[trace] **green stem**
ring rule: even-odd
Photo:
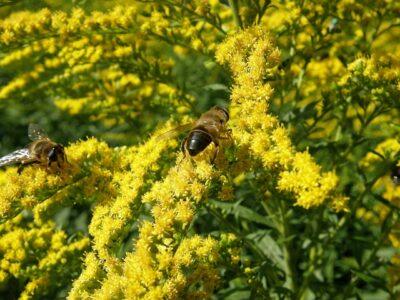
[[[293,251],[293,246],[291,238],[290,226],[286,217],[286,208],[284,203],[278,199],[279,208],[281,216],[281,226],[280,231],[282,236],[284,240],[284,246],[283,251],[285,263],[285,272],[287,276],[285,286],[293,292],[292,298],[295,299],[298,293],[298,289],[296,277],[296,268],[295,259]]]
[[[209,205],[205,205],[205,207],[209,213],[213,215],[222,224],[228,229],[233,232],[236,236],[240,238],[247,247],[257,256],[260,261],[267,261],[269,260],[267,256],[250,240],[236,227],[226,220],[222,214],[218,211],[214,209]],[[269,272],[268,277],[271,281],[271,283],[276,285],[278,280],[278,279],[277,275],[273,269],[274,268],[269,268]]]
[[[241,29],[243,29],[243,25],[239,14],[238,5],[238,0],[228,0],[229,4],[229,5],[232,9],[234,17],[235,22],[237,26]]]
[[[167,5],[174,6],[186,11],[199,19],[201,19],[205,21],[214,27],[218,30],[223,34],[226,35],[226,31],[218,24],[216,22],[210,18],[206,16],[201,15],[197,13],[193,10],[186,6],[181,4],[182,5],[177,5],[172,1],[164,1]],[[156,1],[152,1],[155,2],[156,4]]]
[[[207,205],[206,208],[208,211],[210,213],[215,217],[227,228],[231,231],[235,233],[235,235],[242,239],[245,244],[261,259],[263,260],[267,259],[267,258],[261,250],[259,249],[248,239],[242,233],[237,230],[237,228],[228,222],[226,220],[222,215],[221,213],[211,207]]]
[[[371,253],[366,261],[359,266],[359,270],[362,274],[368,272],[371,264],[377,260],[376,254],[382,246],[387,239],[393,227],[393,220],[395,209],[391,209],[385,218],[386,219],[382,222],[381,229],[382,234],[380,238],[376,243],[374,248],[373,248]],[[350,283],[344,291],[344,298],[347,299],[353,295],[354,289],[358,283],[361,279],[357,276],[353,276]],[[386,222],[390,222],[391,224],[387,226]]]
[[[310,256],[310,263],[308,269],[303,273],[303,277],[301,281],[301,283],[299,283],[298,291],[296,299],[306,299],[305,294],[307,290],[312,276],[313,276],[315,268],[316,268],[318,260],[323,257],[323,252],[320,252],[316,251],[316,255],[314,255]],[[324,211],[322,208],[319,212],[318,216],[318,220],[317,224],[322,224]],[[333,234],[332,234],[325,243],[326,245],[330,245],[334,236]],[[312,239],[316,239],[318,235],[318,233],[316,232],[310,236]],[[305,232],[305,235],[309,235],[310,233]]]

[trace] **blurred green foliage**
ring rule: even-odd
[[[104,166],[99,180],[120,172],[122,177],[132,175],[130,163],[146,174],[136,194],[129,190],[134,199],[141,199],[168,175],[174,164],[174,151],[164,146],[156,160],[139,146],[147,147],[150,134],[168,121],[181,124],[199,116],[215,104],[229,107],[232,90],[239,85],[227,68],[216,63],[215,50],[226,38],[253,26],[259,26],[269,32],[281,54],[280,64],[260,80],[274,89],[267,108],[286,129],[296,150],[309,152],[323,171],[334,171],[339,179],[335,192],[348,200],[346,207],[338,211],[324,204],[308,209],[295,205],[293,193],[280,191],[277,186],[283,172],[295,172],[294,166],[265,168],[262,161],[247,149],[231,146],[222,151],[228,167],[221,172],[232,191],[230,201],[221,198],[222,180],[198,181],[206,186],[205,202],[195,202],[193,222],[172,238],[181,241],[188,236],[212,237],[222,243],[221,262],[214,268],[219,270],[219,285],[211,297],[215,299],[398,299],[400,288],[400,236],[399,232],[400,190],[390,179],[390,171],[399,163],[400,105],[400,60],[397,54],[400,49],[400,5],[395,1],[245,1],[89,1],[0,1],[0,17],[14,26],[1,24],[0,55],[1,60],[41,41],[56,38],[56,50],[51,53],[39,50],[0,67],[0,87],[3,91],[18,78],[23,78],[37,66],[45,66],[37,78],[29,75],[26,84],[11,91],[0,102],[0,156],[29,144],[27,129],[29,123],[39,123],[54,140],[64,145],[93,136],[116,148],[119,171]],[[74,199],[69,195],[50,218],[52,231],[63,230],[69,243],[99,236],[89,232],[92,219],[101,205],[113,207],[104,215],[112,219],[120,210],[105,200],[83,192]],[[143,220],[153,220],[155,203],[139,204],[138,212],[122,226],[110,252],[117,261],[116,274],[125,279],[123,259],[134,252]],[[83,297],[100,295],[116,275],[101,265],[106,259],[87,255],[85,265],[81,256],[71,277],[87,289]],[[66,13],[59,23],[80,20],[67,33],[46,24],[31,31],[19,31],[18,13],[41,15],[44,8],[56,19],[59,11]],[[0,296],[10,299],[19,296],[37,274],[29,274],[29,265],[22,277],[13,277],[1,291]],[[73,176],[90,176],[108,157],[92,149],[89,162],[80,156],[75,160],[87,169]],[[64,282],[55,288],[34,295],[41,299],[65,298],[72,288],[71,282]],[[124,10],[111,20],[107,19],[117,4],[135,7],[131,16]],[[35,220],[32,211],[35,204],[20,204],[27,224]],[[86,64],[91,65],[48,85],[53,78]],[[85,52],[91,46],[106,49],[95,59]],[[12,186],[3,173],[0,182],[3,193]],[[241,107],[230,107],[236,117],[236,124],[240,124]],[[133,158],[140,150],[147,165],[142,166]],[[226,242],[222,236],[232,232],[238,240]],[[238,262],[233,259],[230,246],[240,252]],[[84,282],[88,271],[93,271],[93,282]],[[46,181],[44,191],[59,190]],[[99,253],[92,244],[87,245],[88,253]],[[15,36],[6,36],[7,26],[15,30]],[[198,285],[183,290],[189,293],[204,286]],[[110,180],[116,187],[124,186],[124,182]],[[88,101],[82,106],[73,106],[83,98]],[[213,262],[206,261],[204,269],[210,270]],[[48,67],[51,59],[60,65]],[[253,44],[236,46],[252,49]],[[30,25],[28,15],[22,24]],[[128,48],[128,54],[118,52]],[[22,195],[32,195],[24,189]],[[151,139],[150,146],[158,144]],[[138,207],[130,203],[130,209]]]

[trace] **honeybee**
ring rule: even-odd
[[[0,167],[16,164],[19,164],[18,173],[21,173],[24,166],[35,164],[41,165],[49,169],[54,162],[60,170],[64,162],[68,162],[65,153],[63,145],[56,143],[49,139],[49,138],[43,129],[39,126],[35,124],[30,124],[28,128],[28,135],[32,142],[24,148],[20,149],[0,158]]]
[[[226,124],[229,119],[229,112],[224,108],[219,106],[215,106],[201,115],[199,119],[193,123],[182,125],[159,136],[164,138],[168,136],[174,135],[178,132],[190,130],[187,136],[181,141],[181,150],[185,156],[187,151],[190,156],[195,156],[204,150],[209,144],[214,143],[215,149],[211,162],[212,163],[214,162],[218,154],[220,145],[220,140],[231,138],[231,130],[226,128]]]

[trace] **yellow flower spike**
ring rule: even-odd
[[[0,183],[1,188],[0,192],[2,207],[1,215],[5,216],[10,213],[15,213],[24,208],[29,208],[34,210],[38,206],[36,213],[49,207],[55,204],[59,205],[60,201],[64,201],[69,191],[73,192],[73,190],[79,186],[84,186],[87,190],[87,196],[90,197],[94,190],[86,188],[85,183],[90,183],[90,180],[98,182],[97,178],[107,178],[105,171],[96,171],[100,165],[102,169],[118,168],[118,162],[112,159],[112,152],[105,143],[99,142],[93,138],[86,141],[76,143],[66,148],[66,154],[70,163],[60,174],[49,174],[44,168],[37,166],[26,167],[19,176],[14,169],[7,170],[4,174],[12,173]],[[58,187],[59,191],[45,198],[41,197],[36,197],[44,190],[50,190]],[[90,170],[94,171],[91,178],[86,173]],[[12,207],[16,210],[14,212],[10,211]],[[103,188],[108,189],[107,184]],[[90,187],[95,186],[91,183]]]
[[[174,215],[175,215],[177,222],[183,223],[182,224],[182,226],[185,227],[189,224],[190,224],[194,216],[194,212],[191,204],[190,201],[180,201],[176,206]]]
[[[350,212],[349,211],[348,205],[349,197],[338,195],[332,199],[331,207],[332,207],[334,211],[338,212],[342,211],[346,212]]]
[[[217,47],[216,58],[218,62],[229,65],[235,82],[233,88],[231,96],[232,104],[232,118],[230,122],[235,140],[239,146],[248,148],[253,156],[261,160],[265,168],[276,168],[280,171],[277,188],[283,192],[293,193],[295,200],[295,204],[305,208],[309,208],[320,205],[329,199],[333,197],[337,183],[337,177],[332,173],[322,173],[319,167],[307,152],[301,153],[296,152],[290,140],[288,132],[281,126],[276,118],[268,114],[268,104],[273,90],[269,84],[264,83],[264,76],[277,72],[275,67],[279,62],[280,52],[274,45],[270,37],[262,28],[255,26],[244,30],[228,37],[225,42]],[[336,209],[341,208],[345,210],[343,198],[342,201],[336,202]],[[235,114],[236,109],[241,114]]]
[[[89,298],[89,295],[85,295],[96,285],[98,280],[102,273],[102,267],[100,261],[96,257],[96,255],[92,252],[87,253],[84,261],[85,267],[81,274],[80,274],[79,278],[74,281],[73,286],[69,294],[69,299],[82,299],[79,297]]]
[[[193,162],[189,159],[182,160],[178,158],[178,165],[172,168],[163,180],[154,184],[149,192],[144,195],[142,201],[152,204],[152,213],[153,221],[145,221],[141,224],[134,252],[128,253],[125,260],[122,264],[123,276],[130,283],[123,291],[126,298],[141,298],[164,297],[172,293],[178,297],[187,289],[187,284],[193,284],[204,280],[209,269],[214,269],[213,264],[218,257],[217,243],[213,239],[196,236],[189,238],[185,237],[185,232],[192,220],[196,204],[201,200],[210,180],[216,175],[208,160]],[[191,282],[187,283],[180,270],[185,266],[190,268],[196,275]],[[106,282],[112,279],[112,269],[107,276]],[[99,296],[106,295],[99,290]],[[211,287],[205,294],[211,293]],[[135,165],[134,171],[139,168]],[[214,274],[215,270],[209,272]],[[204,275],[200,270],[204,270]]]
[[[104,259],[105,267],[111,275],[115,268],[119,268],[119,263],[115,264],[115,260],[110,252],[110,247],[121,239],[123,233],[127,225],[132,218],[139,203],[136,198],[144,182],[144,178],[147,174],[149,169],[154,167],[161,154],[170,144],[166,141],[160,141],[156,139],[157,133],[146,143],[128,151],[124,151],[124,166],[130,168],[113,173],[112,180],[110,176],[111,183],[118,192],[114,198],[108,198],[106,201],[98,202],[94,209],[92,220],[89,227],[89,231],[93,238],[94,244],[93,246],[99,258]],[[151,229],[161,231],[165,226],[169,226],[169,218],[164,217],[164,221],[163,226],[156,228]]]
[[[28,219],[25,219],[21,214],[3,224],[2,233],[0,240],[0,270],[4,278],[13,277],[18,280],[24,279],[27,283],[25,289],[19,297],[29,299],[41,294],[50,285],[50,281],[45,274],[50,274],[55,271],[60,277],[58,284],[67,284],[71,278],[72,273],[78,271],[80,263],[78,259],[89,246],[89,238],[75,239],[68,243],[66,234],[62,231],[57,230],[55,224],[51,222],[47,222],[38,226]],[[62,265],[62,271],[58,270],[60,265]],[[34,272],[28,272],[33,269],[38,270]]]

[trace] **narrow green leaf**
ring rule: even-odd
[[[248,239],[252,240],[257,247],[269,258],[274,262],[283,270],[285,265],[282,251],[277,242],[270,236],[270,232],[266,230],[259,230],[255,232],[248,235],[247,236]]]

